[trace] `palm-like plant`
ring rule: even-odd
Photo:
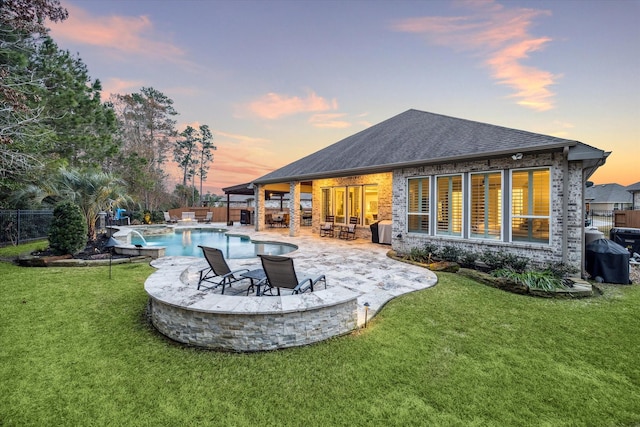
[[[99,212],[108,210],[111,204],[125,201],[129,199],[125,191],[124,182],[119,178],[109,173],[91,170],[82,171],[74,169],[61,168],[54,179],[42,183],[38,186],[30,186],[24,189],[17,197],[27,197],[38,203],[57,203],[63,201],[69,201],[79,206],[87,222],[88,236],[89,240],[95,240],[96,236],[95,225]]]

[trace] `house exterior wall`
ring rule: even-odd
[[[393,172],[392,207],[393,205],[392,246],[397,252],[408,253],[413,248],[419,248],[428,243],[439,247],[453,246],[480,254],[486,251],[497,252],[503,251],[530,259],[531,265],[542,267],[549,264],[563,261],[563,199],[567,197],[567,218],[568,230],[566,242],[566,263],[578,269],[582,268],[583,207],[582,202],[583,183],[582,178],[582,166],[580,162],[570,162],[568,166],[568,194],[564,194],[564,164],[562,152],[531,155],[525,155],[521,160],[515,161],[510,157],[487,160],[398,169]],[[407,178],[412,177],[428,177],[434,178],[439,175],[454,174],[463,174],[463,179],[467,181],[469,173],[503,171],[503,191],[509,191],[507,183],[510,170],[536,167],[550,167],[550,205],[549,244],[541,244],[510,242],[508,228],[510,206],[503,207],[503,236],[501,240],[476,239],[466,237],[465,233],[460,237],[456,237],[418,233],[409,233],[407,226]],[[465,194],[465,205],[468,198]]]
[[[640,191],[636,191],[632,193],[633,195],[633,205],[632,209],[635,210],[640,210]]]
[[[312,226],[314,232],[319,232],[320,225],[324,222],[325,218],[321,218],[322,200],[322,189],[327,187],[350,186],[376,184],[378,189],[378,220],[392,219],[392,193],[393,189],[392,184],[393,175],[390,173],[385,173],[362,175],[327,179],[313,180],[312,201],[313,210],[312,217]],[[358,226],[356,229],[356,237],[370,239],[371,237],[371,229],[367,226]]]

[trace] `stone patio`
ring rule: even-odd
[[[256,232],[253,226],[227,226],[223,224],[194,224],[194,226],[205,228],[226,228],[229,234],[245,235],[256,241],[289,243],[298,246],[297,250],[286,255],[294,259],[296,271],[299,277],[325,275],[327,279],[327,289],[340,286],[357,294],[358,326],[365,324],[365,312],[368,320],[375,316],[386,303],[397,296],[434,286],[437,282],[437,276],[428,269],[400,262],[386,256],[391,246],[376,244],[361,238],[349,241],[328,237],[319,237],[318,233],[312,233],[311,227],[302,227],[299,236],[291,237],[287,228],[274,228]],[[207,266],[206,261],[200,258],[174,257],[165,257],[152,261],[152,265],[160,270],[177,268],[182,270],[181,280],[196,289],[198,280],[198,270]],[[247,268],[252,270],[261,267],[259,258],[227,260],[231,269]],[[162,280],[163,274],[155,275],[157,280]],[[364,310],[367,302],[368,309]]]

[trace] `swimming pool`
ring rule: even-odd
[[[172,232],[164,234],[145,235],[144,230],[138,230],[131,235],[131,243],[146,246],[166,246],[165,256],[188,256],[203,257],[202,250],[197,246],[202,245],[221,249],[226,259],[234,259],[253,258],[259,254],[282,255],[294,251],[297,247],[289,244],[253,242],[247,237],[225,235],[224,231],[200,229],[177,229]],[[144,234],[144,240],[139,236],[137,232]]]

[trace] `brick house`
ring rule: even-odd
[[[626,187],[626,190],[632,194],[632,205],[631,209],[636,210],[640,210],[640,182],[638,182],[633,184]]]
[[[252,181],[256,202],[256,230],[264,229],[264,201],[270,191],[290,192],[290,235],[298,235],[300,225],[299,197],[301,192],[313,194],[313,230],[317,232],[326,215],[335,215],[336,224],[347,224],[351,216],[359,219],[357,233],[360,238],[371,238],[370,224],[383,220],[391,223],[391,246],[396,251],[407,252],[426,243],[442,246],[456,246],[473,252],[502,251],[528,257],[534,265],[562,262],[583,270],[584,248],[584,183],[606,160],[609,153],[580,142],[441,115],[411,109]]]

